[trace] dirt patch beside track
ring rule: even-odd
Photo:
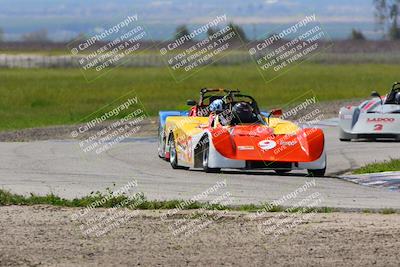
[[[212,266],[230,265],[243,266],[264,266],[268,265],[289,266],[397,266],[400,261],[400,227],[400,214],[383,215],[379,214],[340,213],[317,214],[275,239],[272,234],[261,234],[257,227],[260,221],[250,220],[247,213],[234,213],[222,215],[220,219],[212,223],[190,237],[173,236],[169,228],[171,224],[178,222],[179,217],[170,218],[165,221],[160,219],[160,211],[141,211],[124,224],[101,237],[83,237],[76,222],[72,222],[69,217],[79,209],[44,206],[2,206],[0,210],[0,266],[108,266],[114,265],[167,266],[195,266],[199,265]],[[105,210],[99,209],[93,213],[100,213]],[[273,216],[277,213],[271,213],[266,216]]]
[[[0,132],[0,142],[26,142],[31,141],[54,140],[63,140],[72,139],[71,134],[72,132],[77,130],[81,125],[64,125],[60,126],[56,126],[37,128],[33,128],[11,131]],[[155,118],[145,120],[139,124],[140,130],[134,135],[135,137],[148,136],[157,136],[157,119]],[[79,140],[86,139],[112,124],[114,121],[107,121],[102,123],[79,135]]]
[[[21,142],[45,140],[61,140],[72,139],[71,133],[77,129],[80,125],[60,125],[62,126],[57,126],[37,128],[33,128],[11,131],[0,132],[0,142]],[[360,103],[360,100],[342,100],[338,101],[321,102],[317,105],[322,109],[320,113],[324,115],[324,119],[328,119],[333,117],[337,117],[340,107],[348,105],[356,105]],[[157,136],[157,118],[153,117],[145,120],[140,124],[141,128],[135,135],[135,137],[148,136]],[[83,134],[79,134],[79,139],[83,140],[100,131],[112,123],[112,121],[108,121],[95,126]],[[294,119],[306,115],[301,112],[300,111]]]

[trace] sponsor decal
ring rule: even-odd
[[[238,146],[238,150],[244,151],[247,150],[254,150],[254,146]]]
[[[189,137],[188,140],[187,148],[186,152],[187,154],[188,162],[192,162],[192,148],[193,144],[192,141],[192,137]]]
[[[367,118],[367,122],[371,123],[382,122],[386,122],[391,123],[395,121],[395,118]]]
[[[280,141],[280,145],[285,146],[295,146],[297,143],[297,141],[295,140],[291,141]]]
[[[275,146],[276,148],[276,142],[272,140],[263,140],[259,142],[258,145],[262,150],[269,150],[274,148]]]

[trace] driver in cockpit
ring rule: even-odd
[[[217,121],[224,126],[229,125],[232,118],[232,116],[231,111],[229,106],[231,101],[228,100],[230,99],[222,98],[224,99],[217,99],[212,102],[209,106],[209,108],[210,112],[214,112],[216,116],[215,117],[216,121]],[[229,101],[229,102],[228,104],[227,101]]]

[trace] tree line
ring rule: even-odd
[[[242,27],[233,23],[230,23],[227,25],[237,33],[236,39],[240,39],[239,38],[245,42],[249,41]],[[175,39],[179,39],[182,37],[190,35],[190,32],[187,25],[181,25],[177,27],[175,33]],[[219,31],[221,29],[217,28],[210,27],[207,31],[207,36],[209,37],[213,35]]]

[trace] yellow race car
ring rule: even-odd
[[[189,100],[187,104],[191,107],[189,111],[160,111],[158,155],[171,163],[172,168],[201,168],[207,172],[219,172],[221,168],[236,169],[270,169],[282,174],[297,169],[307,169],[309,174],[315,176],[324,176],[326,168],[326,156],[324,148],[324,135],[322,130],[317,128],[301,128],[292,122],[280,119],[283,110],[274,110],[268,113],[260,112],[258,105],[254,98],[248,95],[241,94],[238,90],[217,89],[203,88],[200,92],[200,101]]]

